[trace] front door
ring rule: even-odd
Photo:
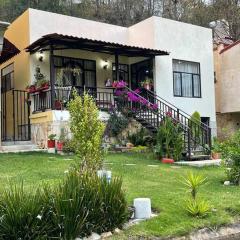
[[[153,61],[152,59],[148,59],[131,65],[131,87],[133,90],[141,87],[143,80],[144,82],[147,78],[152,79],[153,79]]]

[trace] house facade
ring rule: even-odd
[[[217,132],[219,137],[223,139],[232,134],[240,128],[240,102],[239,98],[240,84],[240,69],[239,64],[237,60],[240,55],[240,41],[229,44],[224,44],[220,43],[215,46],[214,51],[215,78],[216,109],[217,127],[218,125]]]
[[[157,104],[158,120],[165,114],[170,111],[173,116],[187,126],[187,122],[193,112],[198,111],[202,118],[202,126],[212,127],[212,135],[215,134],[216,124],[212,43],[212,33],[210,29],[157,17],[152,17],[145,20],[128,28],[31,9],[29,9],[10,25],[4,36],[4,40],[12,49],[12,54],[1,55],[2,91],[2,106],[1,131],[2,141],[30,140],[44,146],[48,135],[53,132],[59,132],[64,124],[68,124],[69,114],[65,107],[66,103],[69,99],[74,87],[80,95],[84,90],[92,93],[100,107],[105,109],[114,104],[114,91],[111,87],[114,81],[125,81],[130,91],[134,91],[148,81],[152,83],[150,91],[138,97],[148,99],[152,105]],[[29,94],[25,92],[27,85],[33,85],[36,80],[49,81],[49,85],[41,91],[33,91]],[[101,110],[101,118],[108,116]],[[206,138],[212,137],[208,134]],[[156,111],[150,114],[156,114]]]

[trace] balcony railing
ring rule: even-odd
[[[38,92],[31,94],[32,96],[32,101],[33,113],[39,112],[43,112],[47,110],[51,110],[54,105],[53,109],[58,110],[63,110],[67,108],[67,103],[72,99],[73,95],[73,89],[70,85],[70,87],[55,87],[54,92],[54,104],[52,104],[51,89],[46,90],[39,92]],[[104,109],[107,110],[113,107],[115,103],[114,102],[114,89],[112,88],[104,88],[74,87],[79,95],[83,96],[84,91],[91,95],[95,100],[97,105],[100,109]]]

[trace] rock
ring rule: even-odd
[[[101,238],[103,238],[104,239],[109,237],[113,235],[112,234],[111,232],[106,232],[101,234]]]
[[[88,237],[87,240],[100,240],[101,238],[101,236],[100,235],[96,233],[92,233],[91,236]]]
[[[119,234],[121,233],[121,230],[118,228],[117,227],[114,231],[114,233]]]
[[[224,184],[225,186],[229,186],[231,184],[230,181],[225,181]]]
[[[75,240],[83,240],[80,238],[75,238]]]

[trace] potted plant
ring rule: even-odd
[[[63,151],[63,146],[64,142],[66,139],[65,133],[65,129],[63,128],[61,128],[60,133],[59,140],[58,138],[57,145],[57,151]]]
[[[141,82],[141,86],[147,90],[151,90],[152,88],[153,82],[151,78],[147,77],[146,78],[145,80]]]
[[[47,144],[48,148],[55,148],[55,142],[56,134],[51,134],[48,136],[48,140]]]
[[[213,138],[213,143],[211,151],[212,155],[212,159],[214,160],[219,159],[221,158],[220,149],[220,144],[216,137]]]
[[[45,79],[40,79],[42,80],[38,80],[36,84],[37,90],[40,91],[46,90],[49,89],[49,81],[48,81]]]
[[[35,85],[37,91],[41,91],[46,90],[49,88],[49,82],[50,81],[46,80],[46,76],[45,75],[41,73],[41,70],[39,66],[37,66],[35,70],[35,72],[34,76],[36,81],[34,85]]]
[[[29,92],[27,93],[32,93],[36,92],[36,87],[33,83],[32,85],[28,85],[26,88],[26,90]]]
[[[160,160],[164,163],[174,163],[174,160],[177,161],[181,158],[183,149],[183,136],[182,131],[179,125],[173,121],[172,121],[171,117],[167,116],[166,116],[161,123],[161,124],[158,130],[157,137],[157,143],[155,147],[155,152]]]

